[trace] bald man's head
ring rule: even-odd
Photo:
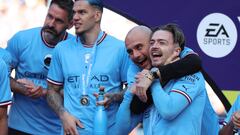
[[[145,26],[141,25],[140,26],[136,26],[131,29],[128,33],[125,40],[126,42],[127,38],[131,38],[137,36],[142,36],[146,38],[148,37],[150,41],[151,32],[152,33],[151,29]]]
[[[141,68],[145,69],[144,68],[148,69],[152,66],[151,65],[148,52],[149,46],[150,37],[152,32],[151,29],[145,26],[137,26],[133,28],[128,32],[128,33],[125,40],[125,43],[127,50],[128,53],[133,62]]]

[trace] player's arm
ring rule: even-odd
[[[28,95],[28,91],[26,87],[22,84],[17,82],[14,78],[10,77],[10,84],[12,92],[16,93],[20,93],[24,95]]]
[[[124,98],[120,106],[116,115],[116,122],[115,127],[116,135],[118,135],[129,134],[137,125],[139,123],[142,121],[142,114],[136,115],[132,114],[130,110],[130,103],[134,94],[130,91],[132,90],[127,90],[124,95]],[[132,87],[134,87],[133,85]]]
[[[192,54],[189,54],[183,58],[179,60],[169,64],[159,67],[160,75],[159,79],[160,78],[163,82],[166,82],[172,79],[175,79],[183,77],[183,76],[192,74],[197,72],[201,70],[201,61],[200,57],[196,54],[194,53],[190,53]]]
[[[152,84],[151,88],[153,100],[153,102],[158,111],[161,115],[163,119],[170,120],[174,119],[180,112],[182,112],[185,107],[187,107],[188,103],[188,102],[185,97],[177,93],[172,93],[168,95],[168,93],[164,92],[163,88],[162,87],[159,83],[158,81],[157,81]]]
[[[62,88],[62,86],[56,85],[53,84],[48,82],[48,87],[47,94],[46,99],[47,97],[47,101],[49,105],[58,115],[59,116],[64,115],[62,114],[66,111],[65,110],[63,106],[63,99],[60,92]]]
[[[192,54],[189,54],[183,58],[179,60],[169,64],[159,67],[159,79],[164,81],[161,81],[163,86],[163,82],[167,82],[172,79],[176,79],[182,77],[186,75],[192,74],[201,70],[201,61],[200,57],[196,54],[194,53],[190,53]],[[146,103],[142,102],[135,94],[134,96],[130,107],[132,112],[136,114],[138,114],[144,111],[148,106],[152,104],[152,99],[151,92],[146,92],[146,94],[145,96],[143,92],[143,95],[141,95],[145,97],[146,95],[149,100],[148,99]],[[149,81],[149,78],[143,78],[147,81]],[[144,87],[146,87],[145,85]]]
[[[231,108],[227,114],[227,116],[225,120],[221,123],[223,126],[221,130],[219,131],[219,135],[235,135],[233,134],[239,131],[237,130],[235,130],[240,128],[240,113],[239,109],[240,101],[240,96],[238,96]]]
[[[63,125],[64,131],[64,133],[68,133],[76,135],[78,135],[77,129],[76,126],[83,128],[83,126],[78,119],[77,119],[73,116],[66,110],[65,109],[63,105],[63,98],[61,94],[61,91],[63,87],[59,85],[51,84],[53,83],[48,82],[47,98],[47,101],[49,105],[57,114],[61,120]]]
[[[1,76],[0,79],[0,135],[7,135],[7,126],[8,128],[7,119],[7,106],[12,103],[11,98],[10,88],[9,85],[10,85],[9,82],[9,76],[7,68],[7,66],[4,62],[0,60],[0,65],[1,69],[0,72]]]
[[[10,84],[12,91],[12,92],[16,93],[16,92],[24,95],[29,97],[36,98],[43,96],[45,96],[47,91],[45,90],[40,86],[35,86],[35,85],[32,81],[22,78],[24,79],[20,79],[16,80],[15,79],[11,77],[10,80]]]
[[[104,94],[104,100],[102,101],[97,101],[97,103],[95,104],[100,105],[104,105],[106,108],[109,107],[112,102],[116,102],[121,103],[123,99],[123,96],[125,92],[127,89],[127,84],[125,87],[118,92],[110,93],[108,93]],[[96,97],[99,95],[96,93],[94,93],[94,96]]]
[[[234,127],[234,125],[232,121],[231,121],[224,126],[222,128],[219,132],[219,135],[234,135],[237,131]]]
[[[7,130],[8,132],[7,128],[8,130],[7,126],[8,128],[7,119],[7,105],[3,106],[0,106],[0,132],[1,130],[0,135],[7,135]]]

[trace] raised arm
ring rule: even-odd
[[[142,114],[138,115],[135,115],[131,113],[130,108],[130,103],[132,99],[133,95],[133,94],[130,89],[125,92],[124,98],[118,110],[116,117],[116,123],[115,125],[116,133],[114,134],[118,135],[129,134],[137,125],[141,120],[142,122]]]
[[[159,78],[164,81],[161,81],[163,86],[164,86],[164,83],[162,82],[167,82],[172,79],[176,79],[186,75],[192,74],[201,70],[201,61],[200,57],[196,54],[194,53],[192,53],[185,56],[185,57],[175,62],[168,64],[164,66],[159,67],[160,75],[160,77]],[[152,99],[151,92],[146,92],[148,101],[145,103],[140,100],[138,96],[134,95],[130,108],[133,113],[138,114],[144,111],[148,106],[152,104]],[[149,81],[149,79],[145,77],[146,81]],[[145,96],[144,94],[141,96]],[[148,89],[148,86],[147,88],[144,89]],[[147,85],[143,86],[146,87],[146,86]]]
[[[172,79],[176,79],[182,77],[186,75],[189,75],[197,72],[201,70],[201,61],[200,57],[196,54],[192,53],[193,54],[189,54],[183,58],[175,62],[168,64],[164,66],[159,67],[160,72],[161,76],[160,78],[161,78],[163,82],[166,82]]]

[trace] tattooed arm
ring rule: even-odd
[[[60,118],[63,124],[63,126],[65,134],[69,133],[73,135],[78,135],[77,129],[76,126],[83,128],[83,126],[78,119],[77,119],[73,116],[64,108],[63,103],[63,97],[61,95],[61,91],[63,87],[61,86],[56,85],[49,83],[48,83],[47,100],[47,101],[49,105],[57,114]]]
[[[50,107],[57,113],[59,117],[65,112],[65,110],[63,106],[63,99],[60,93],[60,91],[62,88],[62,86],[55,85],[50,83],[48,83],[47,99],[47,101]]]

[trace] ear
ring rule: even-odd
[[[96,9],[95,12],[95,18],[96,22],[100,22],[100,21],[102,17],[102,12],[100,10]]]
[[[174,51],[179,55],[177,56],[179,56],[181,52],[181,48],[180,47],[176,47]]]
[[[73,26],[73,20],[71,20],[68,25],[67,29],[71,29]]]

